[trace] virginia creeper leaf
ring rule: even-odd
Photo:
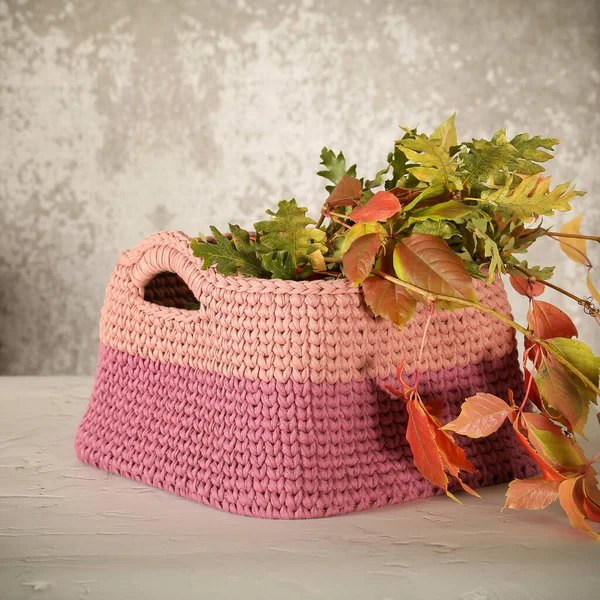
[[[326,202],[329,207],[334,208],[340,206],[354,206],[358,204],[360,200],[362,192],[362,187],[360,181],[354,177],[344,175],[332,191]]]
[[[589,264],[589,260],[587,257],[587,241],[586,239],[559,237],[559,243],[561,248],[565,254],[575,262],[581,264]],[[580,234],[580,227],[583,214],[567,222],[560,230],[561,233],[570,234]]]
[[[349,216],[349,219],[355,222],[384,221],[396,214],[401,208],[398,198],[392,193],[385,191],[378,191],[365,205],[355,208]]]
[[[585,458],[579,445],[569,438],[562,434],[558,434],[552,431],[528,427],[528,436],[530,441],[537,452],[553,464],[563,469],[572,470],[578,470],[586,464]]]
[[[527,480],[514,479],[509,485],[506,495],[506,502],[502,510],[508,508],[517,510],[520,509],[537,510],[545,508],[553,502],[558,496],[559,487],[560,483],[556,481],[548,481],[541,477],[537,477]]]
[[[380,247],[380,238],[379,233],[371,233],[357,239],[343,256],[343,270],[345,275],[354,285],[358,285],[366,279],[372,270],[374,262]]]
[[[583,383],[579,386],[569,375],[564,366],[552,355],[543,355],[542,363],[536,374],[535,380],[540,394],[545,402],[565,417],[575,432],[585,438],[583,428],[586,422],[589,409],[589,396],[582,395]]]
[[[378,233],[381,240],[384,236],[387,233],[383,225],[377,222],[359,222],[354,225],[346,232],[341,248],[342,253],[345,253],[358,238],[371,233]]]
[[[600,541],[600,535],[597,534],[586,521],[583,505],[583,485],[582,476],[569,478],[562,482],[559,487],[559,500],[573,527],[577,529],[590,534]]]
[[[408,223],[411,224],[418,221],[431,220],[441,220],[460,221],[479,212],[475,209],[463,203],[452,200],[423,208],[412,212],[409,216]]]
[[[529,455],[539,466],[545,480],[550,481],[562,481],[566,478],[558,472],[545,458],[538,454],[530,444],[526,436],[523,435],[519,429],[519,425],[520,419],[516,419],[513,425],[517,438]]]
[[[543,283],[537,281],[533,282],[529,281],[526,277],[511,274],[509,277],[510,282],[512,286],[519,294],[532,298],[539,296],[545,291],[545,287]]]
[[[408,422],[406,436],[412,451],[415,465],[423,477],[442,489],[447,490],[448,479],[444,469],[442,459],[435,438],[435,429],[422,406],[418,401],[410,400],[406,405],[409,417]]]
[[[375,316],[380,316],[390,321],[399,327],[403,325],[412,318],[416,307],[416,300],[411,296],[401,287],[389,281],[377,276],[370,276],[362,282],[362,288],[365,301],[372,311]]]
[[[557,307],[549,303],[539,300],[532,302],[532,308],[528,311],[527,318],[529,327],[537,337],[544,339],[557,338],[555,337],[569,338],[578,336],[578,332],[570,317]]]
[[[590,380],[594,385],[598,386],[600,378],[600,357],[595,356],[589,346],[579,340],[557,337],[549,341],[550,345],[560,352],[561,355],[568,360],[571,365],[572,365]]]
[[[453,421],[445,425],[442,429],[454,431],[459,434],[474,438],[487,437],[499,429],[502,425],[510,413],[515,412],[515,408],[510,406],[503,400],[491,394],[482,392],[479,392],[473,396],[466,399],[462,406],[460,415]]]
[[[449,247],[445,241],[429,234],[413,234],[397,242],[393,258],[395,272],[400,279],[437,294],[477,302],[472,285],[472,280],[458,255]],[[445,301],[440,301],[435,303],[437,308],[453,308],[457,306]]]

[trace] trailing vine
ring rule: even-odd
[[[580,234],[581,214],[558,231],[544,225],[543,218],[571,210],[571,201],[584,194],[568,182],[552,186],[543,164],[552,158],[557,139],[519,134],[509,140],[503,128],[490,138],[459,142],[452,115],[429,136],[406,127],[387,158],[387,164],[370,179],[357,177],[356,165],[347,166],[345,155],[323,148],[319,175],[328,180],[326,198],[317,222],[306,216],[307,208],[297,206],[296,200],[281,200],[276,211],[267,211],[269,218],[255,224],[253,233],[231,224],[227,236],[211,226],[212,240],[201,235],[192,241],[193,254],[203,259],[203,269],[214,267],[221,274],[298,280],[346,278],[361,288],[365,302],[375,317],[385,318],[400,327],[411,319],[419,302],[428,305],[429,321],[435,310],[472,307],[504,322],[525,336],[523,359],[526,393],[517,405],[512,390],[504,399],[482,391],[465,400],[459,418],[443,425],[439,403],[421,399],[418,389],[419,359],[414,384],[408,385],[402,376],[402,365],[397,369],[400,388],[388,387],[389,392],[405,401],[408,415],[407,439],[413,452],[415,465],[423,476],[455,499],[448,489],[449,477],[455,477],[469,494],[478,495],[460,479],[460,472],[475,470],[452,434],[476,438],[491,435],[508,419],[520,443],[538,465],[542,476],[527,480],[515,480],[509,485],[505,508],[542,509],[557,498],[574,526],[600,539],[588,522],[600,522],[600,495],[593,460],[587,460],[575,436],[583,436],[592,403],[597,403],[600,361],[586,344],[576,339],[579,333],[570,317],[554,305],[538,299],[547,286],[567,297],[600,325],[599,294],[592,281],[587,242],[600,243],[600,236]],[[587,270],[586,282],[591,295],[584,299],[551,281],[555,267],[531,266],[519,256],[544,237],[557,242],[567,256]],[[526,327],[480,303],[474,293],[473,278],[491,282],[499,275],[508,275],[513,288],[529,302]],[[427,341],[425,325],[421,349]]]

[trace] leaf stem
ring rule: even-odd
[[[543,348],[584,382],[587,387],[594,391],[596,395],[600,395],[600,389],[580,371],[570,363],[567,359],[544,340],[533,335],[529,330],[513,320],[509,317],[490,308],[480,303],[444,295],[437,294],[405,281],[399,279],[377,269],[373,269],[371,273],[422,296],[429,302],[442,301],[467,307],[470,307],[493,316],[521,333],[529,339]],[[341,263],[343,260],[333,257],[325,257],[325,262],[332,262]]]
[[[600,243],[600,236],[594,236],[579,234],[572,234],[566,233],[552,232],[548,231],[547,234],[550,237],[562,237],[567,238],[584,239],[594,241]]]
[[[600,317],[600,313],[590,301],[583,299],[556,285],[549,281],[539,279],[525,269],[518,265],[514,265],[515,269],[527,276],[530,281],[534,283],[538,282],[563,294],[576,302],[591,314],[596,317]]]
[[[429,314],[427,320],[423,329],[423,334],[419,354],[415,374],[414,384],[413,386],[415,390],[418,394],[418,383],[420,372],[422,357],[427,336],[428,329],[435,311],[435,303],[431,301]]]

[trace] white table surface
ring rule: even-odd
[[[224,513],[120,477],[111,475],[77,462],[72,441],[92,387],[92,378],[0,378],[0,598],[5,599],[167,599],[333,599],[514,600],[584,600],[600,598],[600,545],[570,527],[558,504],[540,512],[499,512],[507,485],[484,489],[482,501],[462,494],[463,507],[443,497],[324,519],[300,521],[268,521]],[[600,450],[600,427],[590,427],[589,452]]]

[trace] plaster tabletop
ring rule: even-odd
[[[542,512],[506,511],[500,515],[506,484],[483,489],[481,501],[461,493],[462,506],[442,497],[324,519],[297,521],[269,521],[229,514],[81,464],[74,455],[73,438],[92,388],[93,378],[71,377],[0,378],[0,599],[188,599],[250,599],[397,600],[413,599],[478,600],[589,600],[600,597],[600,545],[571,527],[557,503]],[[600,428],[591,426],[586,451],[591,455],[600,449]]]

